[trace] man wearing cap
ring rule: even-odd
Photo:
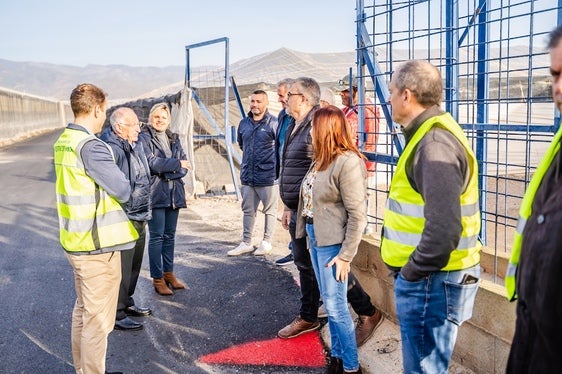
[[[357,88],[357,78],[353,77],[350,85],[350,76],[348,74],[339,81],[336,89],[341,97],[344,107],[342,109],[351,127],[352,133],[355,137],[356,142],[358,145],[358,125],[359,121],[358,117]],[[375,152],[378,136],[380,115],[378,109],[369,98],[366,98],[364,109],[364,120],[366,137],[363,149],[364,151]],[[368,176],[373,176],[376,170],[376,163],[372,161],[366,161]],[[352,91],[350,94],[350,86]]]

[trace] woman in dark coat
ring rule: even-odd
[[[140,137],[144,147],[151,172],[152,219],[148,222],[150,237],[148,246],[150,267],[150,272],[156,292],[162,295],[173,295],[172,289],[182,289],[186,286],[175,277],[173,270],[175,235],[180,208],[186,208],[186,199],[183,180],[181,178],[186,175],[191,166],[181,145],[178,134],[172,133],[169,129],[171,114],[168,105],[164,103],[158,103],[151,108],[147,125],[143,127]]]

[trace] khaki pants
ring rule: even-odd
[[[81,374],[104,373],[106,356],[108,334],[113,330],[115,321],[117,301],[121,276],[121,256],[117,251],[103,254],[89,255],[73,255],[66,253],[66,256],[74,270],[75,286],[77,297],[72,316],[72,324],[71,339],[73,359],[76,373]]]

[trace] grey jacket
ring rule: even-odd
[[[341,243],[342,247],[338,256],[345,261],[351,261],[354,257],[362,237],[363,231],[367,223],[366,192],[366,180],[367,174],[364,161],[358,156],[351,152],[346,152],[335,159],[326,170],[317,172],[313,187],[313,193],[314,231],[318,246],[327,246]],[[305,221],[302,215],[303,206],[302,187],[297,211],[296,238],[303,238],[305,234]]]

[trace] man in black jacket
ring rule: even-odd
[[[318,311],[320,300],[319,290],[308,249],[306,238],[295,239],[297,209],[299,200],[301,183],[309,168],[313,157],[312,139],[310,133],[313,114],[319,107],[321,92],[318,83],[312,78],[301,77],[296,79],[292,84],[287,94],[286,110],[293,119],[286,132],[282,154],[279,181],[279,187],[281,198],[285,206],[282,221],[282,226],[289,231],[293,247],[292,252],[295,264],[299,272],[301,293],[301,306],[299,315],[288,325],[278,332],[278,336],[282,338],[292,338],[319,328]],[[368,340],[383,320],[383,315],[371,302],[369,296],[361,286],[356,278],[350,273],[348,293],[348,300],[354,310],[359,316],[355,332],[357,343],[359,347]]]
[[[515,331],[506,368],[506,374],[549,373],[562,373],[562,357],[560,348],[562,344],[562,305],[560,301],[560,286],[562,278],[562,232],[559,227],[562,220],[562,128],[559,128],[528,186],[519,211],[520,215],[507,274],[506,283],[509,300],[517,299]],[[550,53],[550,73],[552,77],[552,96],[556,108],[562,111],[562,25],[550,32],[547,46]]]
[[[294,79],[290,78],[285,78],[278,82],[277,89],[278,102],[282,104],[282,109],[278,115],[278,124],[275,141],[276,159],[276,178],[279,178],[283,148],[287,133],[288,128],[293,119],[287,112],[286,108],[287,106],[287,93],[294,82]],[[275,261],[276,266],[286,266],[294,263],[292,251],[292,243],[289,241],[289,250],[291,251],[288,255]]]
[[[299,316],[291,323],[278,332],[278,336],[282,338],[291,338],[321,328],[317,317],[320,297],[318,286],[307,247],[306,238],[295,239],[296,219],[301,183],[306,174],[312,161],[313,154],[312,141],[310,133],[313,113],[319,108],[320,88],[317,82],[310,78],[297,78],[287,93],[287,111],[294,120],[288,126],[282,153],[282,163],[279,180],[279,187],[281,198],[284,204],[282,223],[283,228],[288,229],[291,237],[294,262],[299,272],[301,293],[301,306]]]
[[[142,317],[152,314],[151,309],[136,306],[133,297],[139,275],[143,257],[146,240],[146,223],[151,217],[150,171],[141,142],[137,142],[140,129],[138,117],[131,108],[122,107],[115,110],[110,118],[111,127],[107,127],[99,137],[112,148],[116,163],[127,177],[130,183],[132,192],[130,198],[123,207],[139,235],[134,248],[121,252],[121,265],[122,275],[119,293],[115,325],[115,329],[124,330],[138,330],[143,328],[142,324],[127,317],[130,316]]]

